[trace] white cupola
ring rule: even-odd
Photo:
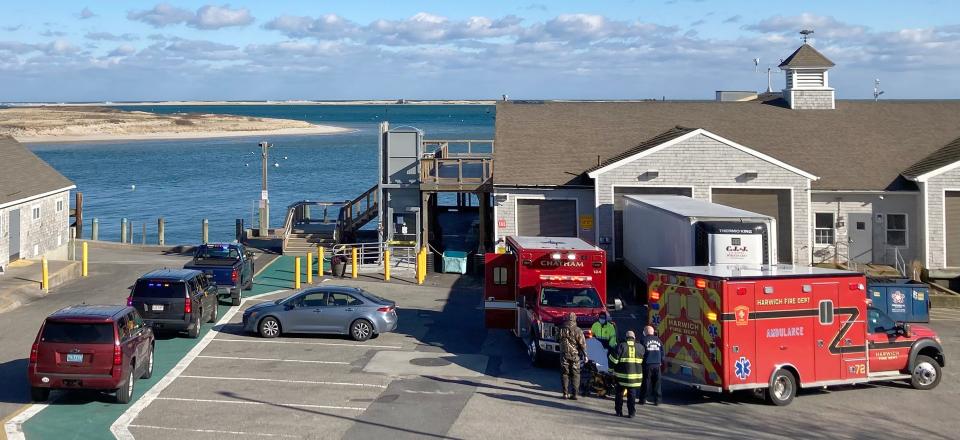
[[[810,45],[805,43],[795,51],[778,66],[785,72],[786,80],[783,96],[791,109],[812,110],[835,109],[835,90],[829,86],[829,76],[828,72],[835,64]]]

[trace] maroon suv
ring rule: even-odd
[[[149,378],[153,371],[153,351],[155,339],[152,329],[145,325],[137,311],[130,306],[106,305],[75,305],[60,310],[47,317],[39,332],[31,350],[28,368],[28,377],[31,387],[31,396],[34,401],[47,401],[51,389],[71,390],[75,389],[98,390],[115,392],[117,403],[128,403],[132,397],[135,378]]]

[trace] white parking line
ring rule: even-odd
[[[320,364],[341,365],[350,365],[350,362],[336,361],[303,360],[289,359],[267,358],[237,357],[223,356],[200,355],[196,358],[232,360],[261,361],[281,362],[302,363]]]
[[[319,385],[344,386],[348,386],[368,388],[375,388],[386,389],[387,385],[350,383],[344,382],[314,381],[283,379],[257,378],[229,377],[200,376],[190,375],[181,375],[178,377],[183,378],[207,380],[222,380],[245,381],[255,381],[281,383],[293,383]]]
[[[403,349],[403,346],[389,345],[378,345],[358,343],[357,344],[341,343],[311,342],[276,340],[254,339],[225,339],[219,338],[214,340],[214,342],[227,342],[250,343],[264,343],[285,344],[308,345],[335,346],[349,347],[368,348]]]
[[[117,440],[135,440],[128,428],[136,417],[156,399],[162,391],[174,381],[206,347],[210,341],[215,340],[215,336],[219,333],[215,327],[208,332],[173,368],[139,399],[130,406],[110,427],[111,432]],[[241,302],[241,306],[231,308],[217,321],[216,326],[222,326],[229,322],[237,312],[241,310],[243,302],[248,299],[244,298]],[[263,296],[282,292],[289,289],[281,289],[262,294],[257,296]]]
[[[22,424],[41,411],[49,405],[41,402],[41,404],[32,404],[25,410],[8,421],[5,425],[6,438],[9,440],[24,440],[25,437],[22,431]]]
[[[286,403],[280,403],[258,402],[235,400],[205,399],[174,398],[172,397],[160,397],[155,400],[161,400],[185,402],[197,402],[206,403],[229,404],[258,405],[266,405],[286,407],[297,408],[326,409],[339,410],[364,411],[367,408],[357,407],[336,406],[324,405]]]
[[[141,428],[162,430],[186,432],[219,434],[240,435],[267,437],[294,438],[301,438],[298,436],[282,434],[258,433],[254,433],[238,431],[211,430],[209,429],[193,429],[148,425],[130,424],[129,428]]]

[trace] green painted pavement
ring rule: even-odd
[[[23,424],[22,428],[27,439],[55,439],[59,440],[82,439],[113,439],[110,427],[130,405],[115,404],[112,395],[87,392],[59,393],[59,398]],[[131,403],[136,401],[163,377],[210,331],[214,324],[203,324],[200,337],[195,339],[169,334],[160,335],[157,339],[155,347],[154,374],[150,379],[141,379],[136,381],[133,399]],[[280,289],[293,289],[294,257],[282,256],[267,265],[255,278],[253,290],[241,292],[245,298],[259,295]],[[229,306],[221,304],[218,311],[220,317],[229,310]]]

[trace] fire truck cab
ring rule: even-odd
[[[664,341],[665,363],[664,379],[707,391],[722,392],[754,390],[776,406],[791,403],[799,388],[818,387],[879,381],[904,380],[917,389],[932,389],[939,383],[945,360],[939,337],[928,326],[894,321],[865,297],[865,276],[855,272],[788,265],[747,267],[727,265],[655,268],[648,275],[649,320]]]
[[[577,238],[554,237],[508,236],[496,253],[485,254],[485,271],[484,306],[486,327],[508,329],[523,340],[534,364],[541,363],[547,355],[559,353],[560,349],[556,337],[562,323],[571,312],[576,314],[580,328],[588,328],[603,314],[607,314],[606,275],[606,259],[604,251]],[[611,307],[617,311],[623,307],[618,298]]]

